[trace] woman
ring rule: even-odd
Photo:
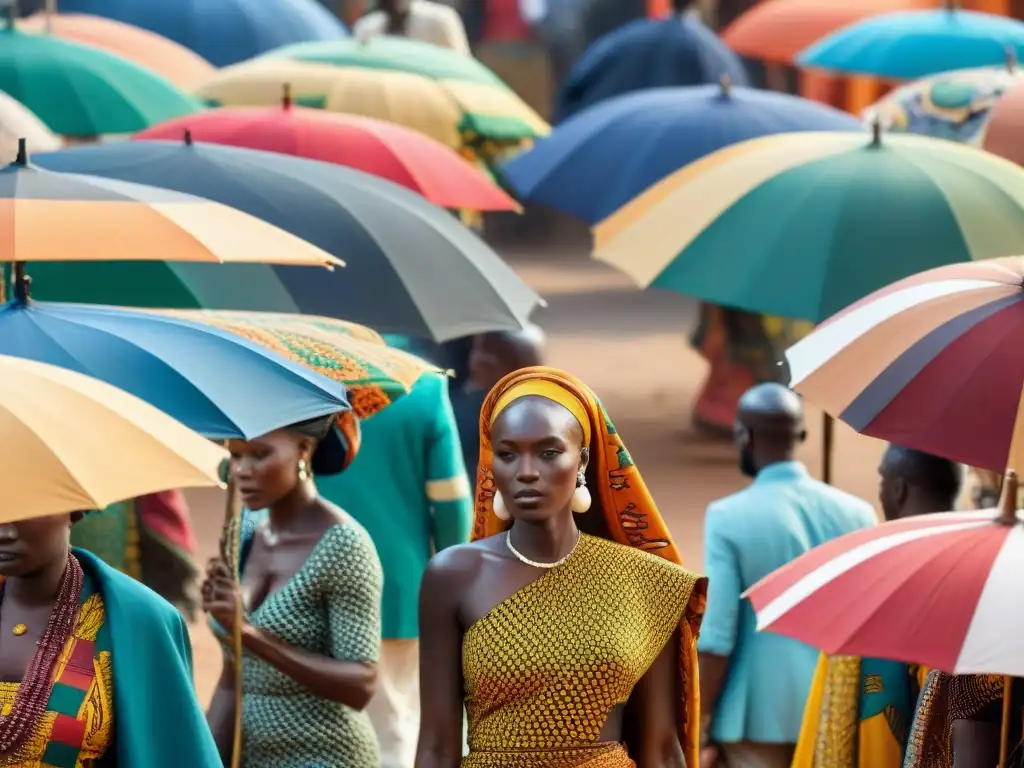
[[[384,579],[376,552],[365,530],[345,513],[319,496],[312,477],[340,473],[357,454],[359,431],[355,416],[350,412],[306,422],[248,441],[230,441],[234,481],[248,510],[270,510],[244,547],[240,589],[223,561],[212,562],[202,591],[205,609],[223,634],[234,628],[236,599],[243,600],[243,765],[247,768],[377,768],[380,761],[378,744],[365,708],[374,691],[381,634],[380,606]],[[233,664],[227,661],[207,717],[226,765],[230,762],[235,709]]]
[[[0,764],[33,768],[97,768],[104,766],[160,768],[192,767],[220,768],[221,762],[193,689],[189,637],[182,619],[174,608],[141,584],[107,566],[89,552],[70,548],[70,529],[82,516],[82,512],[0,524],[0,634]]]
[[[706,580],[680,568],[679,556],[632,460],[593,393],[581,382],[555,369],[534,366],[506,376],[491,390],[482,409],[474,543],[445,550],[431,561],[420,592],[422,724],[416,768],[453,768],[460,764],[463,704],[469,713],[469,754],[461,762],[462,768],[557,768],[580,765],[589,768],[677,768],[697,765],[699,709],[695,643],[705,603]]]

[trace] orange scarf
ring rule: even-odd
[[[583,427],[590,435],[590,460],[593,476],[600,479],[594,492],[612,539],[620,544],[645,550],[682,566],[682,559],[639,472],[597,397],[583,382],[557,369],[539,366],[517,371],[503,378],[489,393],[483,405],[480,420],[480,448],[475,501],[474,540],[494,535],[506,530],[509,524],[493,513],[495,486],[492,471],[493,456],[490,439],[490,425],[495,408],[506,391],[529,382],[544,382],[557,385],[577,400],[590,419]],[[696,589],[693,598],[681,623],[681,669],[683,704],[681,711],[680,738],[688,765],[699,766],[699,729],[700,719],[699,686],[696,641],[705,606],[706,594]]]

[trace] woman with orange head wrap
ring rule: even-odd
[[[707,580],[681,568],[679,555],[636,467],[595,395],[577,379],[551,368],[533,367],[506,376],[490,391],[481,413],[481,450],[477,482],[474,542],[442,551],[430,564],[421,591],[421,693],[423,705],[417,768],[676,768],[698,765],[699,703],[695,643],[704,607]],[[469,754],[462,758],[462,707],[468,714]]]

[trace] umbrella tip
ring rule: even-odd
[[[1007,68],[1011,73],[1016,71],[1018,64],[1018,56],[1016,46],[1010,44],[1005,47],[1005,59]]]
[[[1013,469],[1008,469],[1005,474],[1004,479],[1001,498],[999,504],[1000,515],[998,519],[1000,523],[1012,525],[1016,524],[1018,520],[1017,515],[1017,510],[1018,490],[1019,486],[1017,473]]]
[[[723,73],[720,78],[721,95],[728,98],[731,94],[731,84],[732,86],[731,76],[727,73]]]
[[[282,105],[284,109],[290,109],[293,103],[291,83],[284,83],[282,91]]]
[[[25,262],[19,261],[14,263],[12,273],[12,279],[15,301],[21,304],[27,303],[29,299],[31,279],[26,273]]]
[[[190,129],[185,129],[183,138],[185,146],[193,146],[193,138]]]
[[[882,124],[881,117],[876,114],[873,118],[871,123],[872,137],[872,146],[881,146],[882,132]]]
[[[18,141],[18,152],[15,160],[15,164],[23,167],[28,165],[28,159],[27,142],[26,138],[22,137]]]

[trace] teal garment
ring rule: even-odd
[[[115,716],[116,765],[121,768],[222,768],[222,762],[194,689],[191,645],[187,627],[177,610],[147,587],[108,566],[89,552],[75,548],[74,552],[87,576],[96,585],[105,605],[105,624],[111,635]]]
[[[409,394],[362,423],[362,440],[359,453],[350,467],[340,475],[316,478],[321,495],[346,511],[368,531],[378,551],[385,577],[382,609],[383,639],[410,639],[418,637],[418,595],[423,573],[433,552],[468,541],[471,530],[473,505],[445,377],[427,374],[416,383]]]

